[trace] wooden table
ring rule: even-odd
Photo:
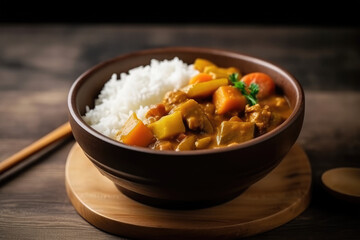
[[[286,27],[187,25],[98,25],[90,26],[74,25],[0,25],[0,161],[11,155],[52,130],[67,120],[67,93],[73,81],[88,68],[101,61],[125,53],[142,49],[169,46],[200,46],[233,50],[274,62],[291,72],[303,85],[306,96],[306,114],[303,129],[298,141],[306,151],[312,164],[313,176],[312,202],[307,210],[294,220],[276,229],[249,239],[360,239],[360,208],[334,199],[323,190],[320,183],[320,176],[327,169],[343,166],[360,166],[360,33],[359,29]],[[75,140],[71,139],[56,145],[33,157],[23,166],[13,173],[0,177],[0,239],[119,239],[91,226],[77,214],[67,197],[64,184],[64,172],[66,157]]]

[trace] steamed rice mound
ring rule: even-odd
[[[98,97],[95,101],[95,106],[93,110],[87,107],[85,116],[82,117],[92,128],[113,139],[115,135],[134,111],[140,119],[144,119],[145,114],[149,109],[149,105],[160,103],[166,92],[181,88],[187,84],[190,78],[199,72],[193,68],[193,65],[188,65],[175,56],[175,59],[159,61],[154,59],[150,61],[150,65],[142,66],[129,70],[128,74],[124,73],[120,73],[120,79],[117,78],[117,74],[113,74],[110,80],[105,84]]]

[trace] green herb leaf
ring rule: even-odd
[[[234,86],[238,81],[239,75],[238,73],[237,73],[233,73],[229,75],[229,79]]]
[[[246,88],[247,88],[246,84],[238,79],[239,77],[238,73],[234,73],[228,76],[230,81],[234,86],[236,88],[244,95],[250,105],[251,106],[257,104],[257,99],[256,95],[257,95],[259,91],[259,87],[257,84],[253,83],[248,87],[248,91]]]

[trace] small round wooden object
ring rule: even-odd
[[[151,207],[137,202],[123,195],[110,180],[103,176],[84,154],[79,146],[75,143],[68,156],[66,166],[66,187],[69,198],[78,213],[90,223],[102,230],[114,234],[130,238],[151,239],[228,239],[254,235],[275,228],[292,220],[306,209],[310,201],[311,175],[311,168],[306,154],[299,145],[295,145],[288,154],[276,168],[264,178],[253,185],[236,198],[223,204],[208,208],[189,210],[170,210]]]
[[[322,174],[321,181],[322,179],[323,184],[330,193],[334,196],[342,200],[345,200],[352,203],[360,203],[360,168],[350,167],[343,167],[341,168],[336,168],[328,170]]]

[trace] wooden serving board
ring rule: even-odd
[[[87,221],[100,229],[110,233],[130,238],[147,239],[230,239],[253,235],[270,230],[288,222],[297,216],[306,209],[310,201],[311,169],[307,156],[299,145],[295,145],[279,165],[263,179],[253,185],[235,199],[220,205],[208,208],[193,210],[170,210],[151,207],[137,202],[125,196],[116,188],[114,184],[100,173],[86,157],[79,146],[75,143],[68,156],[66,166],[66,187],[69,198],[78,213]]]

